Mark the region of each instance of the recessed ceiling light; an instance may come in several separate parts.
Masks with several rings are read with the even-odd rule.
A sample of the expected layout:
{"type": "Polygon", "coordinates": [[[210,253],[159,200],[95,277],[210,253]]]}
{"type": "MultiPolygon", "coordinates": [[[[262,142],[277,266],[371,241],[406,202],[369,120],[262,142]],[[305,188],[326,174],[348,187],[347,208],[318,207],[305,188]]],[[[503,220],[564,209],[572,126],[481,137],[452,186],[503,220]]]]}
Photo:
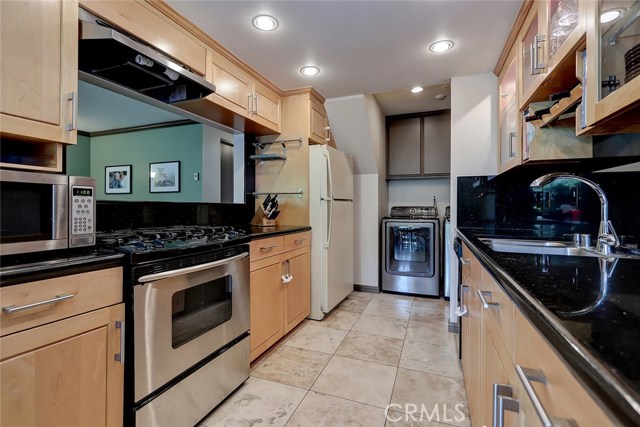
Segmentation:
{"type": "Polygon", "coordinates": [[[603,23],[607,23],[615,20],[621,16],[624,10],[617,8],[616,9],[612,9],[605,11],[602,12],[600,18],[600,22],[603,23]]]}
{"type": "Polygon", "coordinates": [[[265,14],[254,17],[252,22],[255,27],[260,30],[265,31],[272,31],[276,29],[279,24],[276,18],[265,14]]]}
{"type": "Polygon", "coordinates": [[[319,74],[320,70],[318,67],[314,66],[305,66],[300,69],[300,71],[303,75],[310,76],[314,76],[318,74],[319,74]]]}
{"type": "Polygon", "coordinates": [[[418,86],[411,89],[411,91],[412,93],[416,94],[422,92],[424,89],[421,87],[418,86]]]}
{"type": "Polygon", "coordinates": [[[430,45],[429,50],[435,53],[440,53],[445,52],[451,49],[454,45],[453,41],[447,40],[440,40],[430,45]]]}

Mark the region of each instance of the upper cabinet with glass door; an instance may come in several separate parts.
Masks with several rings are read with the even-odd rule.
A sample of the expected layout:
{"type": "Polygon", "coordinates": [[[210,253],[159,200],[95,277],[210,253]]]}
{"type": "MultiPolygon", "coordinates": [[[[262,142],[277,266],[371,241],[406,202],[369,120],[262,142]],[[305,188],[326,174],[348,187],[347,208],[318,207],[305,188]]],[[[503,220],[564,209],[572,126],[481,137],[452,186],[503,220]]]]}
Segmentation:
{"type": "Polygon", "coordinates": [[[531,5],[518,36],[518,44],[520,48],[520,71],[519,108],[524,108],[531,102],[548,100],[550,94],[571,89],[577,82],[574,71],[575,67],[575,57],[574,53],[585,34],[585,15],[586,9],[580,0],[532,0],[531,5]]]}
{"type": "Polygon", "coordinates": [[[585,100],[583,104],[584,112],[578,128],[593,133],[607,133],[640,132],[640,122],[638,118],[640,114],[640,70],[640,0],[601,0],[586,2],[590,8],[586,47],[584,68],[576,71],[582,76],[586,89],[585,100]]]}
{"type": "Polygon", "coordinates": [[[521,163],[519,128],[520,128],[519,113],[517,103],[517,59],[515,53],[515,49],[512,49],[505,66],[506,70],[501,71],[499,78],[499,127],[500,131],[499,150],[499,172],[501,173],[521,163]]]}

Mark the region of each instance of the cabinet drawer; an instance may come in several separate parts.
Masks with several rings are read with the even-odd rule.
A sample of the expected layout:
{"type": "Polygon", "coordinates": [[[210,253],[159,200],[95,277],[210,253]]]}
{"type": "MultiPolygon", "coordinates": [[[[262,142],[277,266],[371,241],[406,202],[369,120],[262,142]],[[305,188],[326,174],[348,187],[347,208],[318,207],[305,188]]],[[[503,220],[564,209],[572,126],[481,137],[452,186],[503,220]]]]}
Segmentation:
{"type": "Polygon", "coordinates": [[[277,236],[275,237],[268,238],[252,241],[250,244],[250,261],[252,262],[264,258],[282,253],[284,248],[284,241],[283,236],[277,236]]]}
{"type": "Polygon", "coordinates": [[[482,283],[477,291],[482,292],[484,298],[490,305],[486,309],[483,305],[484,319],[493,324],[501,338],[502,342],[509,353],[509,357],[514,360],[514,316],[515,306],[507,295],[486,270],[482,274],[482,283]]]}
{"type": "Polygon", "coordinates": [[[467,246],[463,244],[462,249],[462,274],[463,284],[467,285],[476,290],[481,284],[482,267],[479,262],[475,256],[467,246]]]}
{"type": "MultiPolygon", "coordinates": [[[[580,427],[590,426],[597,427],[618,425],[608,418],[571,372],[567,366],[542,336],[518,310],[515,314],[515,324],[517,340],[516,345],[516,364],[540,374],[544,376],[546,383],[533,380],[529,381],[539,400],[543,409],[552,417],[571,419],[580,427]]],[[[518,399],[521,403],[521,412],[522,426],[537,425],[539,420],[525,391],[523,381],[516,379],[518,399]]]]}
{"type": "Polygon", "coordinates": [[[0,327],[0,335],[2,336],[104,307],[122,302],[122,288],[123,272],[121,267],[100,270],[5,287],[0,289],[0,298],[2,309],[0,327]],[[36,306],[8,314],[7,310],[32,304],[36,306]],[[40,305],[35,304],[51,301],[40,305]]]}
{"type": "Polygon", "coordinates": [[[303,247],[310,246],[311,238],[311,232],[303,232],[301,233],[290,234],[284,236],[284,251],[288,251],[303,247]]]}

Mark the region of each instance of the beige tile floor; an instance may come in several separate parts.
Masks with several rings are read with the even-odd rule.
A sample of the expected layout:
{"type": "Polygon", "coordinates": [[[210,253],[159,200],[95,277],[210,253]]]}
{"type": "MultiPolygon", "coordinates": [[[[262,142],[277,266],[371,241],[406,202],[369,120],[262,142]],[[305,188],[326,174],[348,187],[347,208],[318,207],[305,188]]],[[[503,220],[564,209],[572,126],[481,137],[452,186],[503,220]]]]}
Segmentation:
{"type": "Polygon", "coordinates": [[[457,356],[457,335],[447,332],[448,301],[393,295],[354,292],[322,321],[305,320],[302,324],[253,364],[250,378],[202,423],[200,427],[264,427],[268,426],[327,427],[357,426],[368,427],[442,427],[470,425],[461,368],[457,356]]]}

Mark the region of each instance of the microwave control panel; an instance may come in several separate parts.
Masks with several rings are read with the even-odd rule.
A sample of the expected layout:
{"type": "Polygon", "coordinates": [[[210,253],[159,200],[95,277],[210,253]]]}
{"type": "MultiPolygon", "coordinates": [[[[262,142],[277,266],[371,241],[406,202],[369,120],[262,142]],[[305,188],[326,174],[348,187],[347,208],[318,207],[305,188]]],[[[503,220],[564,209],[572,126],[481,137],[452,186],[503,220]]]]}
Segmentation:
{"type": "Polygon", "coordinates": [[[94,244],[95,226],[94,222],[95,200],[94,187],[75,185],[71,187],[71,207],[70,222],[71,246],[78,246],[94,244]]]}

